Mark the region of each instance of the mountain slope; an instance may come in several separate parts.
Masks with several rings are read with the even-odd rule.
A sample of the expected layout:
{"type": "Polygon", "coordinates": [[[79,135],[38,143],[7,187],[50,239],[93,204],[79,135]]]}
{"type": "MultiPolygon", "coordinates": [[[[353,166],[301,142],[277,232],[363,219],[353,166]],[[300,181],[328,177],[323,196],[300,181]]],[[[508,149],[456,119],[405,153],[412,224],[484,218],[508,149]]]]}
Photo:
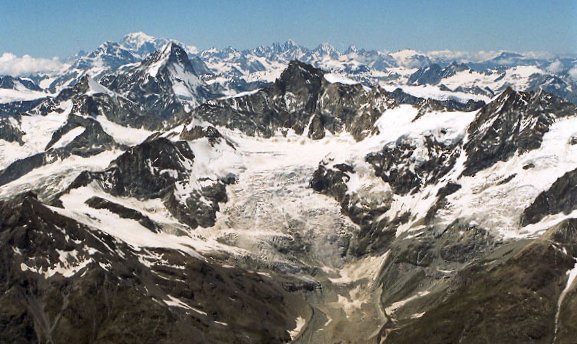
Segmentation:
{"type": "MultiPolygon", "coordinates": [[[[0,177],[0,229],[2,293],[0,299],[0,338],[5,341],[71,341],[178,342],[192,338],[211,343],[335,343],[455,342],[572,342],[576,304],[575,263],[577,248],[573,192],[575,188],[577,106],[542,91],[520,92],[508,89],[486,103],[414,97],[400,89],[373,88],[302,62],[292,60],[274,83],[250,93],[225,98],[205,93],[206,84],[182,48],[171,42],[161,50],[98,81],[87,76],[23,114],[4,117],[0,122],[0,143],[9,156],[3,156],[0,177]],[[189,111],[192,100],[174,89],[181,86],[198,99],[214,98],[189,111]]],[[[314,52],[328,61],[335,51],[322,45],[314,52]]],[[[421,57],[407,53],[408,64],[421,57]]],[[[463,72],[457,64],[449,74],[463,72]]],[[[300,50],[289,44],[284,49],[300,50]]]]}

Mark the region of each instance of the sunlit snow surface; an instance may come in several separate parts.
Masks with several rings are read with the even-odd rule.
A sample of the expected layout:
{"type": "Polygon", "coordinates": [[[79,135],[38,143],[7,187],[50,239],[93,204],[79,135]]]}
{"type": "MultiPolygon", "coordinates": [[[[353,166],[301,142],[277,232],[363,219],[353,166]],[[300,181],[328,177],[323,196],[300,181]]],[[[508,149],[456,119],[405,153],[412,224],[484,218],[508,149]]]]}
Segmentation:
{"type": "MultiPolygon", "coordinates": [[[[182,194],[200,187],[195,180],[205,177],[215,180],[230,173],[238,175],[238,183],[227,188],[231,201],[224,204],[216,225],[217,229],[198,229],[194,232],[205,241],[223,242],[221,236],[235,232],[240,248],[250,250],[261,241],[260,237],[274,235],[286,236],[291,234],[282,230],[282,217],[304,218],[303,209],[314,209],[320,206],[331,210],[334,217],[351,228],[356,227],[340,214],[335,200],[312,192],[307,183],[321,160],[353,164],[357,171],[348,182],[349,192],[367,196],[392,197],[392,205],[386,216],[393,218],[403,209],[411,209],[414,220],[400,226],[397,234],[410,230],[420,230],[418,223],[435,201],[438,189],[444,185],[444,181],[455,181],[464,187],[448,197],[449,207],[439,212],[439,217],[446,225],[456,219],[462,219],[482,226],[506,238],[530,235],[543,229],[542,223],[519,229],[518,221],[521,213],[539,193],[547,189],[558,177],[577,166],[577,146],[569,144],[569,138],[577,134],[577,118],[560,119],[544,137],[541,148],[496,164],[472,177],[462,177],[461,172],[466,156],[462,153],[455,167],[442,181],[419,192],[404,196],[392,195],[387,184],[375,177],[371,167],[363,161],[367,153],[380,151],[385,145],[391,145],[402,136],[418,144],[420,136],[431,135],[441,142],[452,143],[463,139],[467,128],[475,116],[476,112],[430,112],[414,121],[418,110],[407,104],[386,111],[376,123],[379,133],[359,142],[346,134],[330,135],[317,141],[289,133],[287,137],[279,136],[268,139],[251,137],[223,128],[218,129],[236,145],[236,150],[222,143],[212,148],[206,139],[191,140],[190,145],[196,157],[191,167],[193,177],[190,183],[183,184],[182,194]],[[243,205],[243,212],[231,221],[232,209],[242,197],[250,197],[280,185],[291,192],[278,197],[266,198],[243,205]],[[504,184],[498,183],[514,173],[515,178],[504,184]],[[526,164],[533,164],[535,168],[523,169],[526,164]]],[[[83,168],[93,170],[104,167],[120,153],[104,153],[99,156],[87,159],[74,157],[39,168],[24,177],[3,187],[3,195],[26,189],[29,185],[67,170],[71,172],[61,183],[68,181],[83,168]]],[[[0,141],[9,154],[3,156],[2,164],[42,151],[51,135],[25,135],[26,145],[19,146],[0,141]]],[[[21,127],[32,134],[39,127],[49,133],[63,125],[70,105],[64,103],[65,113],[23,117],[21,127]]],[[[152,133],[141,129],[128,129],[100,117],[99,121],[106,132],[112,135],[118,142],[131,145],[141,142],[152,133]]],[[[64,146],[84,129],[76,128],[64,135],[55,146],[64,146]]],[[[70,199],[65,202],[69,211],[86,210],[80,201],[70,199]]],[[[151,244],[163,246],[164,239],[132,242],[135,246],[151,244]]],[[[88,188],[81,193],[85,200],[93,193],[102,193],[88,188]]],[[[554,215],[545,219],[544,223],[555,222],[565,216],[554,215]]],[[[224,249],[222,244],[213,244],[210,249],[224,249]]],[[[149,233],[151,237],[170,235],[149,233]]],[[[181,126],[172,132],[178,134],[181,126]]]]}
{"type": "Polygon", "coordinates": [[[48,96],[48,94],[44,92],[40,91],[36,91],[25,89],[20,90],[6,89],[0,88],[0,104],[4,103],[8,103],[18,101],[26,101],[41,98],[48,96]]]}
{"type": "MultiPolygon", "coordinates": [[[[462,177],[459,182],[463,186],[461,190],[448,197],[451,207],[440,214],[448,220],[452,218],[462,218],[475,222],[484,228],[490,229],[502,235],[506,238],[530,236],[539,233],[568,216],[561,214],[546,217],[541,223],[519,228],[520,217],[524,209],[529,206],[540,193],[548,189],[560,177],[567,172],[577,168],[577,145],[570,145],[570,138],[577,134],[577,117],[561,118],[550,127],[549,131],[544,135],[541,147],[521,155],[517,154],[506,161],[497,163],[493,166],[478,173],[473,177],[462,177]],[[513,179],[506,183],[499,183],[504,179],[513,175],[513,179]],[[534,164],[534,168],[522,168],[530,164],[534,164]]],[[[459,168],[463,166],[459,164],[449,178],[456,179],[459,168]]]]}
{"type": "Polygon", "coordinates": [[[12,121],[15,126],[25,133],[23,137],[24,144],[21,145],[16,142],[11,142],[0,140],[0,150],[3,154],[0,154],[0,169],[4,168],[16,160],[38,153],[43,152],[50,141],[53,133],[65,123],[72,108],[72,102],[66,102],[60,103],[60,108],[64,110],[62,113],[52,112],[45,116],[37,115],[22,116],[20,122],[13,119],[12,121]]]}
{"type": "MultiPolygon", "coordinates": [[[[214,227],[190,229],[172,216],[160,199],[140,200],[109,195],[95,182],[60,196],[64,208],[52,207],[53,211],[71,217],[95,230],[108,233],[139,251],[151,246],[175,249],[202,259],[217,256],[238,265],[246,261],[257,262],[263,271],[280,271],[308,280],[306,266],[316,266],[322,271],[314,277],[333,287],[329,298],[318,305],[327,333],[343,325],[343,319],[362,319],[367,312],[383,319],[385,312],[391,314],[427,292],[379,308],[378,293],[373,283],[389,254],[352,260],[341,254],[337,243],[340,236],[355,236],[360,229],[341,213],[340,204],[333,199],[315,192],[309,186],[309,182],[320,161],[330,164],[345,163],[352,165],[355,170],[347,184],[348,192],[375,202],[390,201],[391,207],[384,215],[392,219],[408,209],[412,215],[410,221],[399,226],[396,235],[414,235],[425,229],[422,220],[435,201],[438,190],[449,181],[461,184],[461,189],[447,197],[448,206],[438,212],[438,226],[446,226],[456,219],[488,229],[496,236],[506,239],[533,236],[570,215],[557,214],[547,217],[540,223],[520,229],[519,220],[522,212],[540,192],[547,190],[556,179],[568,171],[577,168],[577,145],[569,145],[570,138],[577,135],[577,117],[560,118],[544,136],[542,147],[480,171],[475,177],[461,177],[466,155],[462,152],[453,169],[440,182],[404,196],[393,195],[390,186],[374,175],[373,169],[364,159],[368,153],[380,151],[384,146],[393,145],[402,137],[418,145],[414,155],[419,160],[423,136],[433,136],[437,141],[450,144],[467,140],[466,131],[477,112],[430,112],[416,119],[419,110],[409,105],[401,105],[385,112],[375,123],[378,133],[358,142],[346,133],[328,134],[322,140],[312,140],[289,131],[286,136],[278,135],[271,138],[252,137],[227,128],[217,128],[236,148],[231,147],[223,141],[213,146],[204,137],[188,143],[196,158],[189,168],[192,178],[177,183],[176,196],[183,197],[210,182],[234,173],[238,182],[227,186],[228,202],[222,203],[214,227]],[[85,202],[94,195],[140,212],[158,224],[163,229],[157,234],[134,220],[123,218],[105,209],[94,209],[85,202]],[[281,253],[276,246],[299,238],[309,245],[306,257],[290,251],[281,253]],[[526,164],[534,164],[532,169],[522,169],[526,164]],[[514,174],[508,183],[499,182],[514,174]]],[[[71,157],[36,169],[21,178],[1,187],[0,199],[44,184],[54,193],[65,188],[83,170],[104,170],[123,151],[109,151],[90,158],[71,157]]],[[[62,103],[65,113],[36,118],[23,118],[21,126],[33,134],[41,126],[50,136],[25,136],[26,145],[15,149],[2,163],[43,150],[53,132],[63,125],[70,105],[62,103]]],[[[128,129],[99,117],[104,130],[118,142],[130,145],[137,144],[153,133],[140,129],[128,129]]],[[[37,273],[71,275],[87,264],[86,260],[68,257],[52,270],[37,273]]],[[[307,331],[307,323],[320,320],[299,318],[290,335],[295,338],[307,331]]],[[[64,145],[84,129],[78,127],[62,137],[56,145],[64,145]]],[[[180,140],[182,125],[162,135],[172,140],[180,140]]],[[[172,307],[186,307],[177,298],[163,300],[172,307]]]]}
{"type": "Polygon", "coordinates": [[[324,77],[328,82],[333,83],[338,83],[351,85],[360,83],[345,76],[334,73],[326,73],[328,74],[324,74],[324,77]]]}

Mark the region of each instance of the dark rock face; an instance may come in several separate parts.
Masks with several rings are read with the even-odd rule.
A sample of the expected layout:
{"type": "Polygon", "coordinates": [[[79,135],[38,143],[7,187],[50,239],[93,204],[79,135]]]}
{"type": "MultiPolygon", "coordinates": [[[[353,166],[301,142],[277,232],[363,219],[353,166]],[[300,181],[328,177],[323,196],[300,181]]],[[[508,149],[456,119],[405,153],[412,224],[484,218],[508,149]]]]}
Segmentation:
{"type": "Polygon", "coordinates": [[[99,122],[91,118],[87,118],[74,115],[70,115],[65,125],[54,132],[52,137],[45,149],[48,151],[67,133],[76,128],[84,128],[83,131],[64,147],[57,149],[59,152],[86,157],[98,154],[104,151],[122,147],[109,135],[105,132],[99,122]]]}
{"type": "Polygon", "coordinates": [[[464,148],[467,154],[467,159],[463,174],[469,176],[481,170],[491,166],[498,161],[505,161],[517,152],[523,153],[540,147],[543,136],[554,122],[556,118],[575,114],[577,108],[573,105],[560,98],[541,92],[534,93],[516,92],[509,88],[495,100],[482,108],[468,130],[469,140],[465,143],[464,148]]]}
{"type": "Polygon", "coordinates": [[[193,126],[190,128],[185,127],[181,133],[180,136],[181,139],[191,141],[196,140],[202,138],[206,138],[212,147],[224,140],[230,147],[236,149],[233,143],[226,139],[215,127],[211,126],[204,127],[200,126],[193,126]]]}
{"type": "Polygon", "coordinates": [[[0,341],[10,343],[58,343],[62,342],[141,343],[171,343],[196,341],[206,343],[282,343],[290,340],[287,330],[294,327],[294,315],[287,303],[291,297],[269,278],[235,268],[223,268],[174,250],[158,249],[146,249],[138,252],[103,233],[89,228],[54,212],[40,203],[30,194],[8,202],[0,202],[0,277],[4,283],[0,287],[0,341]]]}
{"type": "Polygon", "coordinates": [[[444,186],[440,188],[437,194],[438,197],[445,197],[454,193],[460,189],[461,189],[461,185],[453,182],[449,182],[444,186]]]}
{"type": "MultiPolygon", "coordinates": [[[[184,116],[184,110],[181,104],[175,100],[167,100],[167,102],[163,102],[157,99],[156,102],[155,115],[150,111],[143,110],[143,107],[136,102],[122,96],[111,95],[106,93],[86,94],[88,90],[88,81],[87,77],[83,77],[72,89],[65,89],[58,96],[62,98],[66,97],[72,99],[74,104],[72,112],[89,116],[94,118],[98,116],[103,116],[113,122],[126,126],[154,130],[166,127],[183,116],[184,116]]],[[[133,87],[139,87],[136,83],[133,87]]]]}
{"type": "MultiPolygon", "coordinates": [[[[437,295],[432,294],[420,303],[429,309],[421,317],[405,320],[381,332],[381,338],[386,338],[386,343],[413,343],[425,337],[429,343],[456,343],[460,341],[471,343],[494,342],[520,343],[528,341],[536,343],[551,343],[557,330],[567,336],[572,326],[567,323],[556,324],[557,303],[567,277],[565,272],[574,266],[573,257],[562,253],[555,246],[573,247],[575,242],[552,243],[547,237],[567,237],[566,225],[562,225],[563,230],[553,228],[543,238],[526,242],[510,242],[497,249],[470,250],[471,246],[462,246],[463,252],[471,252],[477,260],[469,261],[469,266],[460,271],[449,280],[448,289],[437,295]]],[[[560,317],[571,317],[568,308],[573,299],[563,301],[560,317]]],[[[452,260],[452,255],[446,255],[455,248],[454,244],[444,247],[441,251],[441,258],[452,260]]],[[[479,240],[471,237],[473,243],[479,240]]],[[[571,233],[575,228],[572,223],[571,233]]]]}
{"type": "Polygon", "coordinates": [[[496,245],[496,239],[487,231],[476,226],[463,225],[457,222],[447,227],[443,233],[440,242],[439,255],[443,260],[448,262],[467,263],[484,254],[491,251],[496,245]]]}
{"type": "Polygon", "coordinates": [[[538,222],[546,216],[561,213],[568,214],[577,208],[577,170],[573,170],[565,174],[556,180],[548,190],[541,193],[533,202],[529,207],[524,210],[521,219],[521,225],[524,226],[538,222]]]}
{"type": "Polygon", "coordinates": [[[113,202],[107,200],[100,197],[94,196],[87,200],[86,203],[91,207],[97,209],[106,209],[118,215],[122,218],[132,219],[138,221],[140,224],[154,232],[158,232],[159,228],[150,218],[144,215],[138,211],[113,202]]]}
{"type": "MultiPolygon", "coordinates": [[[[23,141],[22,139],[25,133],[21,131],[18,127],[13,124],[8,117],[0,117],[0,140],[4,140],[10,142],[16,142],[22,145],[23,141]]],[[[13,119],[16,121],[19,118],[17,117],[13,119]]]]}
{"type": "Polygon", "coordinates": [[[461,71],[469,70],[468,66],[464,64],[458,64],[454,62],[444,68],[439,65],[434,63],[427,66],[421,68],[411,75],[408,80],[408,83],[414,85],[436,85],[440,83],[442,79],[450,77],[461,71]]]}
{"type": "Polygon", "coordinates": [[[47,163],[56,161],[57,157],[55,154],[40,153],[15,161],[2,170],[0,170],[0,185],[4,185],[21,177],[25,175],[34,169],[39,167],[47,163]]]}
{"type": "Polygon", "coordinates": [[[408,95],[400,90],[388,92],[378,87],[368,91],[359,84],[351,85],[328,82],[324,77],[324,72],[307,64],[295,60],[290,62],[289,66],[273,84],[251,94],[237,97],[214,100],[202,105],[193,111],[193,117],[202,119],[215,125],[239,130],[249,135],[271,137],[277,132],[286,133],[290,128],[299,135],[304,134],[313,139],[322,139],[328,131],[333,134],[345,131],[352,134],[355,139],[360,140],[376,132],[374,124],[385,109],[394,107],[402,103],[420,106],[420,115],[432,110],[471,111],[481,107],[485,103],[470,101],[464,104],[451,100],[442,101],[428,100],[408,95]]]}
{"type": "Polygon", "coordinates": [[[369,201],[348,192],[348,188],[346,184],[350,179],[349,174],[355,173],[352,166],[344,164],[336,164],[331,168],[321,163],[313,175],[309,185],[313,190],[332,197],[340,203],[342,213],[347,216],[355,223],[360,226],[361,230],[357,238],[358,242],[355,247],[351,247],[351,253],[357,256],[361,256],[365,254],[382,254],[387,248],[395,234],[396,227],[408,219],[408,214],[402,214],[399,218],[391,219],[386,218],[378,220],[380,217],[389,210],[390,206],[386,199],[374,204],[369,201]]]}
{"type": "Polygon", "coordinates": [[[103,172],[85,173],[79,177],[72,187],[81,184],[87,185],[91,180],[97,180],[103,182],[107,191],[114,195],[133,197],[143,199],[161,197],[172,189],[177,181],[184,180],[188,177],[188,167],[193,165],[194,155],[187,143],[183,141],[173,143],[165,138],[160,138],[148,141],[131,148],[116,159],[107,170],[103,172]]]}
{"type": "Polygon", "coordinates": [[[17,89],[18,85],[29,90],[37,91],[41,91],[40,87],[30,79],[24,78],[14,77],[6,75],[2,75],[4,76],[0,76],[0,88],[7,89],[17,89]]]}
{"type": "Polygon", "coordinates": [[[439,141],[433,136],[426,136],[422,138],[422,142],[415,142],[415,140],[405,137],[401,137],[393,145],[385,146],[381,152],[368,154],[365,159],[370,164],[374,167],[376,176],[380,177],[389,184],[395,193],[403,195],[413,191],[417,191],[422,187],[437,181],[448,172],[452,169],[459,153],[459,148],[460,141],[447,144],[439,141]],[[417,144],[422,145],[426,150],[424,158],[422,152],[417,152],[418,149],[422,150],[422,147],[417,148],[417,144]]]}
{"type": "Polygon", "coordinates": [[[93,119],[70,115],[66,124],[54,132],[52,138],[46,147],[44,152],[39,153],[14,161],[4,169],[0,171],[0,186],[15,180],[27,174],[36,168],[62,160],[72,155],[84,157],[89,157],[112,149],[125,147],[115,142],[113,138],[104,131],[99,123],[93,119]],[[54,145],[66,134],[77,128],[83,128],[82,132],[64,146],[55,148],[54,145]]]}
{"type": "Polygon", "coordinates": [[[434,85],[439,83],[442,79],[443,69],[440,65],[436,64],[432,64],[422,68],[418,70],[408,78],[408,84],[422,85],[429,84],[434,85]]]}
{"type": "Polygon", "coordinates": [[[477,101],[469,100],[465,103],[461,103],[451,99],[447,100],[443,100],[427,99],[417,98],[417,102],[415,105],[419,107],[419,111],[413,122],[428,112],[437,111],[460,111],[469,112],[477,110],[481,108],[486,104],[482,101],[477,101]]]}
{"type": "Polygon", "coordinates": [[[203,105],[195,110],[193,116],[203,119],[213,124],[240,130],[250,135],[260,135],[268,138],[278,131],[294,130],[298,134],[303,134],[308,128],[307,136],[316,139],[323,138],[326,130],[332,133],[343,131],[351,132],[358,140],[374,132],[373,125],[384,109],[386,101],[381,101],[385,91],[378,89],[368,92],[360,85],[345,85],[337,83],[332,84],[325,80],[323,71],[297,61],[291,61],[288,67],[274,84],[250,95],[213,101],[203,105]]]}
{"type": "Polygon", "coordinates": [[[350,176],[346,173],[355,173],[351,166],[340,164],[346,166],[346,168],[338,168],[334,169],[328,168],[321,163],[318,168],[314,173],[310,182],[310,187],[314,190],[330,196],[334,198],[338,201],[342,201],[348,189],[346,183],[350,180],[350,176]]]}
{"type": "Polygon", "coordinates": [[[193,69],[197,75],[202,76],[210,76],[214,75],[214,73],[199,56],[189,56],[189,59],[193,69]]]}
{"type": "Polygon", "coordinates": [[[219,209],[219,203],[227,201],[225,180],[204,180],[202,188],[190,188],[191,176],[190,171],[194,163],[194,154],[186,141],[173,142],[165,138],[160,137],[151,139],[131,148],[112,162],[109,168],[101,172],[84,172],[70,185],[69,190],[87,185],[94,181],[99,183],[104,190],[114,196],[133,197],[141,200],[158,198],[162,199],[164,204],[174,217],[194,229],[198,226],[207,227],[214,225],[217,213],[219,209]]]}
{"type": "Polygon", "coordinates": [[[216,219],[216,213],[220,210],[219,203],[227,201],[226,186],[222,181],[216,181],[209,185],[203,187],[199,190],[194,190],[183,199],[176,196],[175,193],[170,193],[164,198],[164,203],[168,210],[178,219],[192,228],[200,227],[209,227],[214,226],[216,219]]]}
{"type": "Polygon", "coordinates": [[[5,116],[14,116],[30,111],[34,108],[38,106],[42,103],[46,101],[51,98],[41,98],[27,101],[17,101],[6,103],[0,104],[0,117],[5,116]]]}
{"type": "Polygon", "coordinates": [[[424,219],[426,225],[434,225],[435,217],[438,211],[442,209],[448,205],[446,198],[450,195],[456,192],[461,189],[461,185],[451,181],[450,181],[439,189],[436,196],[437,198],[435,203],[429,209],[424,219]]]}

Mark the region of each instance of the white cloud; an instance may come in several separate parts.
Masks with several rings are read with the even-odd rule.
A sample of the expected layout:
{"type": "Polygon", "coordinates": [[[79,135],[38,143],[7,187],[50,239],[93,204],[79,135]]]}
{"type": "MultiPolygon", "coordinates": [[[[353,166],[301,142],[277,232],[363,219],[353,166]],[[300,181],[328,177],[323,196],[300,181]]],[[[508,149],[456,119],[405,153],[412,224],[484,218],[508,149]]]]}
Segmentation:
{"type": "Polygon", "coordinates": [[[197,54],[199,53],[199,49],[195,46],[191,45],[187,45],[185,48],[186,52],[189,54],[197,54]]]}
{"type": "Polygon", "coordinates": [[[458,62],[478,62],[486,60],[493,58],[500,53],[496,51],[489,51],[467,52],[463,51],[441,50],[436,51],[430,51],[426,53],[429,57],[435,60],[447,61],[454,60],[458,62]]]}
{"type": "Polygon", "coordinates": [[[464,58],[467,54],[463,52],[458,51],[444,50],[440,50],[436,51],[429,51],[427,54],[431,57],[437,59],[445,59],[449,60],[451,59],[460,60],[464,58]]]}
{"type": "Polygon", "coordinates": [[[49,74],[62,70],[66,65],[60,62],[58,58],[47,59],[45,58],[35,58],[29,55],[24,55],[19,57],[11,53],[3,53],[0,57],[0,75],[23,76],[29,75],[35,73],[45,73],[49,74]]]}
{"type": "MultiPolygon", "coordinates": [[[[438,50],[436,51],[432,51],[426,52],[426,55],[437,61],[446,61],[455,60],[459,62],[480,62],[492,59],[506,51],[486,51],[468,52],[464,51],[442,50],[438,50]]],[[[525,58],[546,59],[551,59],[555,56],[546,52],[532,51],[518,53],[525,58]]],[[[502,60],[503,63],[513,63],[515,60],[502,60]]]]}
{"type": "Polygon", "coordinates": [[[521,54],[528,58],[543,59],[550,59],[554,58],[554,55],[552,53],[541,51],[528,51],[521,54]]]}
{"type": "Polygon", "coordinates": [[[564,69],[564,65],[563,64],[560,60],[557,59],[551,63],[547,68],[547,71],[553,74],[557,74],[561,73],[564,69]]]}
{"type": "Polygon", "coordinates": [[[572,78],[573,78],[573,80],[577,81],[577,66],[575,67],[574,67],[568,71],[569,76],[572,78]]]}

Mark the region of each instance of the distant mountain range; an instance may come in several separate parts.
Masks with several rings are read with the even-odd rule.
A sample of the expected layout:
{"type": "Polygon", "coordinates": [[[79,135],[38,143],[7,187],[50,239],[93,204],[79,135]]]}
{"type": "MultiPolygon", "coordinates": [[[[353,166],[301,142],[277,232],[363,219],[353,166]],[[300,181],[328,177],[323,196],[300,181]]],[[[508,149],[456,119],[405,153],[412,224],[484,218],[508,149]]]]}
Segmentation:
{"type": "MultiPolygon", "coordinates": [[[[533,53],[522,54],[507,52],[474,55],[448,51],[422,53],[412,50],[404,50],[390,53],[381,51],[360,49],[350,45],[343,53],[326,42],[311,50],[290,40],[283,43],[277,43],[248,50],[239,50],[232,48],[199,50],[174,41],[186,51],[196,74],[215,91],[226,96],[256,89],[274,81],[291,60],[298,60],[369,86],[379,85],[390,90],[400,87],[412,95],[431,97],[438,99],[465,99],[487,100],[509,87],[522,91],[542,89],[565,98],[573,102],[577,102],[577,57],[539,56],[533,53]]],[[[69,67],[58,75],[30,75],[30,79],[46,92],[53,93],[73,84],[85,73],[97,80],[114,73],[123,67],[139,62],[172,40],[155,38],[143,33],[130,33],[119,42],[105,42],[93,52],[87,53],[82,52],[68,59],[69,67]]],[[[0,98],[2,102],[19,98],[13,94],[11,98],[7,96],[0,98]]],[[[20,99],[30,99],[30,95],[23,93],[20,99]]]]}
{"type": "Polygon", "coordinates": [[[136,33],[73,58],[68,68],[60,74],[0,78],[0,343],[433,343],[574,343],[577,333],[577,113],[572,75],[575,60],[506,53],[473,61],[411,51],[389,53],[349,48],[342,53],[325,43],[311,51],[291,41],[246,51],[209,49],[201,52],[177,42],[136,33]]]}

